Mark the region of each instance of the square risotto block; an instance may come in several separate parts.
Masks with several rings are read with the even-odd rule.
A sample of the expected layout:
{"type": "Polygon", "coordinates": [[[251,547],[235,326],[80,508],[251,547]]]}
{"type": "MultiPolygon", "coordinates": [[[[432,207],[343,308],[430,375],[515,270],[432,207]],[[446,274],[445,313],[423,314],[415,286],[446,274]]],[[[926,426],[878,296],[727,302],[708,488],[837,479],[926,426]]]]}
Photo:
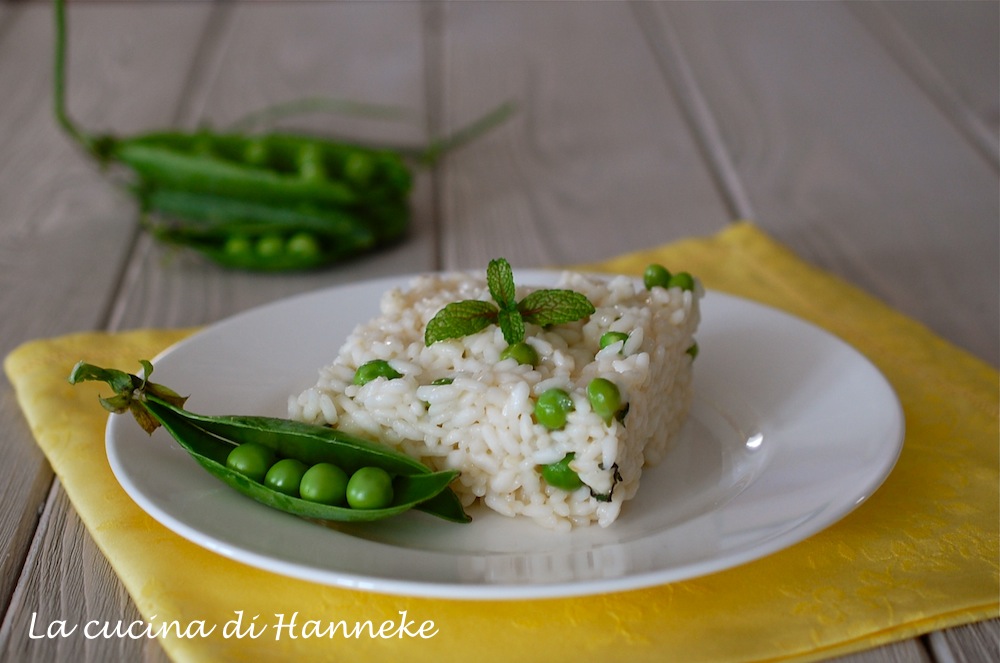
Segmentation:
{"type": "MultiPolygon", "coordinates": [[[[424,332],[428,321],[449,302],[472,299],[492,301],[484,279],[464,273],[417,277],[407,289],[393,289],[383,295],[380,315],[354,329],[332,364],[322,368],[317,385],[289,398],[289,417],[313,423],[327,423],[347,432],[392,445],[436,469],[459,469],[462,473],[454,489],[467,507],[478,498],[491,509],[508,516],[526,516],[546,527],[563,530],[595,523],[605,527],[617,519],[624,502],[636,495],[643,467],[660,461],[679,432],[690,407],[694,333],[699,321],[700,283],[692,290],[658,287],[648,290],[631,278],[594,276],[565,272],[554,286],[586,294],[597,310],[584,320],[545,328],[526,324],[526,342],[536,350],[540,360],[535,367],[499,357],[508,345],[496,324],[467,337],[425,345],[424,332]],[[563,429],[550,430],[536,421],[533,408],[540,393],[555,386],[569,393],[574,406],[563,429]],[[593,411],[586,392],[589,382],[600,376],[617,385],[625,409],[608,423],[593,411]],[[539,470],[573,452],[572,467],[585,485],[568,491],[547,484],[539,470]],[[352,383],[357,367],[376,358],[387,361],[402,377],[378,378],[361,386],[352,383]],[[628,338],[600,349],[600,337],[607,331],[625,332],[628,338]]],[[[518,299],[535,288],[517,287],[518,299]]]]}

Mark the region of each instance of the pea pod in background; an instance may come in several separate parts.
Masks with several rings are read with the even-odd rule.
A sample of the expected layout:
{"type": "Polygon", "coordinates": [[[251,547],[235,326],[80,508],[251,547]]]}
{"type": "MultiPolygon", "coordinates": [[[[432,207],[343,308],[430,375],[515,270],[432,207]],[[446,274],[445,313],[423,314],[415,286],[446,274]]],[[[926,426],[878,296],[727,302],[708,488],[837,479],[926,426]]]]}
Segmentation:
{"type": "Polygon", "coordinates": [[[416,509],[452,522],[465,523],[471,520],[449,485],[458,475],[457,471],[434,472],[416,460],[391,448],[352,436],[328,427],[270,417],[242,416],[209,416],[189,412],[182,407],[186,399],[167,387],[147,381],[153,365],[143,360],[144,377],[79,362],[68,377],[71,384],[87,381],[106,382],[115,394],[99,400],[106,410],[118,414],[131,412],[147,434],[161,426],[206,470],[233,489],[267,506],[307,519],[342,522],[362,522],[378,520],[416,509]],[[279,458],[294,458],[308,465],[331,463],[350,473],[369,467],[381,468],[393,477],[392,501],[383,508],[361,509],[313,502],[275,490],[228,467],[227,458],[234,448],[248,442],[271,448],[279,458]]]}
{"type": "MultiPolygon", "coordinates": [[[[255,271],[290,271],[320,268],[388,245],[403,239],[409,225],[409,201],[413,166],[431,164],[448,151],[465,143],[506,119],[514,107],[505,103],[456,133],[414,153],[286,133],[218,133],[204,129],[191,132],[157,131],[130,137],[85,134],[70,120],[65,103],[66,29],[65,0],[54,0],[56,36],[54,105],[57,124],[103,167],[117,163],[132,174],[129,189],[139,204],[144,226],[161,242],[195,249],[222,266],[255,271]]],[[[351,107],[365,111],[373,107],[356,104],[351,107]]]]}

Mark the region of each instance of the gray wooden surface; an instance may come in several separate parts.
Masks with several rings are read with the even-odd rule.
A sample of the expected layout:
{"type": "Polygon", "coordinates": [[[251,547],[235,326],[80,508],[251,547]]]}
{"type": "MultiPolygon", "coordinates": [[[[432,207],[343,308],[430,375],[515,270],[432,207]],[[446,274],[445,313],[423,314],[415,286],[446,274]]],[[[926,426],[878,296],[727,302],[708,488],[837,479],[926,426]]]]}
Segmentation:
{"type": "MultiPolygon", "coordinates": [[[[401,105],[417,112],[412,120],[397,123],[329,116],[301,117],[294,126],[402,145],[418,145],[506,100],[517,100],[520,113],[503,127],[418,176],[413,197],[414,227],[408,241],[380,254],[320,273],[260,277],[223,270],[187,255],[166,252],[136,230],[136,209],[58,132],[51,115],[52,10],[45,2],[0,2],[0,353],[27,340],[81,330],[198,325],[295,293],[381,275],[436,269],[478,267],[499,254],[522,268],[588,262],[691,235],[713,233],[737,219],[750,218],[805,258],[873,294],[995,367],[1000,360],[998,170],[1000,19],[997,2],[805,3],[532,2],[322,3],[73,3],[71,10],[70,110],[85,128],[127,133],[155,127],[221,126],[265,104],[316,95],[401,105]]],[[[29,616],[75,621],[137,619],[134,607],[83,527],[33,441],[5,378],[0,383],[0,607],[0,659],[15,661],[164,660],[156,642],[29,639],[29,616]]],[[[996,620],[949,630],[850,656],[850,661],[992,661],[1000,658],[996,620]]]]}

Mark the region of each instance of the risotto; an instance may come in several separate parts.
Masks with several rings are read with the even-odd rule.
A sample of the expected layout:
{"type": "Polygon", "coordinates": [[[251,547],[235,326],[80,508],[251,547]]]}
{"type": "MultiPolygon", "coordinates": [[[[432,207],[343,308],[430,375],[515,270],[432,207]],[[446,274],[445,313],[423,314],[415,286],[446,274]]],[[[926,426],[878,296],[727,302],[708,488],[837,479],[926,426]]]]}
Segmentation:
{"type": "MultiPolygon", "coordinates": [[[[462,300],[492,301],[483,276],[461,273],[416,277],[407,288],[392,289],[382,296],[379,315],[355,328],[330,364],[320,369],[317,384],[289,398],[289,417],[307,422],[324,424],[398,448],[436,470],[458,469],[461,473],[453,487],[466,507],[478,501],[503,515],[527,517],[545,527],[560,530],[595,524],[606,527],[617,519],[624,503],[636,494],[644,466],[660,462],[678,434],[690,407],[692,366],[697,347],[693,337],[699,321],[698,301],[703,291],[696,279],[681,286],[647,288],[632,278],[593,276],[565,271],[554,286],[587,296],[595,312],[574,322],[543,327],[526,323],[524,340],[538,355],[535,365],[501,356],[509,344],[497,324],[460,338],[425,343],[426,324],[447,304],[462,300]],[[540,395],[557,388],[569,396],[564,425],[555,429],[540,422],[535,410],[540,395]],[[597,377],[612,382],[621,401],[614,416],[602,416],[587,389],[597,377]],[[355,384],[356,371],[373,360],[381,360],[391,367],[390,375],[355,384]],[[543,469],[561,463],[573,480],[569,487],[543,475],[543,469]]],[[[519,285],[515,291],[520,299],[535,289],[519,285]]]]}

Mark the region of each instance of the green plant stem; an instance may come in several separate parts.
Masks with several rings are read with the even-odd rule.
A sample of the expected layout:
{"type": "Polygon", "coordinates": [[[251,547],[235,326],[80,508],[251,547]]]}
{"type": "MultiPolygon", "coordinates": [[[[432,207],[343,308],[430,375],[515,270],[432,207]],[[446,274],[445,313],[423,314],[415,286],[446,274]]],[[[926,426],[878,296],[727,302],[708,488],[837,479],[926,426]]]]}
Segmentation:
{"type": "Polygon", "coordinates": [[[515,112],[517,106],[512,102],[505,102],[482,117],[461,128],[449,136],[434,140],[431,144],[418,154],[418,161],[425,166],[432,166],[445,154],[477,138],[504,121],[515,112]]]}
{"type": "Polygon", "coordinates": [[[310,97],[276,104],[246,114],[228,127],[228,131],[249,131],[256,128],[269,125],[284,117],[309,113],[329,113],[355,115],[367,118],[384,119],[404,119],[413,114],[409,111],[399,107],[318,97],[310,97]]]}
{"type": "Polygon", "coordinates": [[[93,141],[79,130],[70,118],[67,111],[65,95],[66,91],[67,30],[67,24],[65,0],[54,0],[55,35],[54,84],[53,94],[55,115],[58,123],[68,135],[78,142],[89,152],[94,152],[93,141]]]}

